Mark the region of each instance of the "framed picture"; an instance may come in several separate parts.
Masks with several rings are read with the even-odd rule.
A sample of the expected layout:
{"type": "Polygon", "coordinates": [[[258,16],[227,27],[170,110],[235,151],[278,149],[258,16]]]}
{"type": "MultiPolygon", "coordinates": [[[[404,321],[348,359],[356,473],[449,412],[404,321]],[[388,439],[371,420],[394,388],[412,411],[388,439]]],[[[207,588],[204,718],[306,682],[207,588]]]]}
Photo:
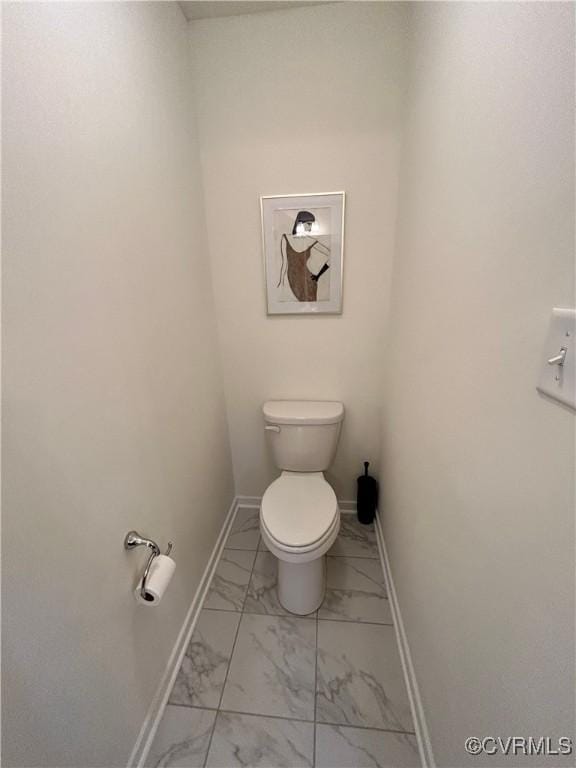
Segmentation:
{"type": "Polygon", "coordinates": [[[342,313],[342,278],[345,192],[300,195],[264,196],[260,197],[261,207],[263,247],[265,268],[268,314],[342,313]]]}

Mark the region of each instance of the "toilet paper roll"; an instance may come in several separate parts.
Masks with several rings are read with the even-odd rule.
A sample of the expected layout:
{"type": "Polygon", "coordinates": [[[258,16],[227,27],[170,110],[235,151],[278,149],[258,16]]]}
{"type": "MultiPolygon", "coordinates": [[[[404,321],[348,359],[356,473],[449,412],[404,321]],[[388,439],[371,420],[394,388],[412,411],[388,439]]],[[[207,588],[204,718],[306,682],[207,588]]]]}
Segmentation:
{"type": "Polygon", "coordinates": [[[147,606],[154,606],[159,603],[170,582],[176,567],[174,560],[166,555],[161,554],[153,559],[146,582],[145,597],[142,596],[141,592],[142,580],[139,581],[135,591],[135,595],[137,602],[147,606]]]}

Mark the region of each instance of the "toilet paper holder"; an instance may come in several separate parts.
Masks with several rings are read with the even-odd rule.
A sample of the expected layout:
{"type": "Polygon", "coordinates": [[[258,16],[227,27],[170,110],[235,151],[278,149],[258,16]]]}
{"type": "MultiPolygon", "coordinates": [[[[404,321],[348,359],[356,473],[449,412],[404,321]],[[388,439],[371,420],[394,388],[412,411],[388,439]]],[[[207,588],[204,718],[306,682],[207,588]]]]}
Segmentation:
{"type": "MultiPolygon", "coordinates": [[[[156,542],[140,535],[137,531],[133,530],[127,533],[124,540],[124,549],[131,550],[139,546],[145,546],[152,550],[148,560],[143,574],[140,593],[142,598],[146,599],[146,580],[148,576],[152,562],[157,556],[161,554],[160,548],[156,542]]],[[[173,547],[172,542],[168,542],[166,555],[169,555],[173,547]]]]}

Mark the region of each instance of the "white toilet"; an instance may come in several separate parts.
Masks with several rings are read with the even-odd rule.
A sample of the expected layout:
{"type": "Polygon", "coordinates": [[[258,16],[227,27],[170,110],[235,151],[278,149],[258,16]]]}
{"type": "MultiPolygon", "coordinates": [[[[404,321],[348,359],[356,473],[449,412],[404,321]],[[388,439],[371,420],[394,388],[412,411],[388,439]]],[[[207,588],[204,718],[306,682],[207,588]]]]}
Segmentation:
{"type": "Polygon", "coordinates": [[[281,476],[268,487],[263,496],[260,514],[260,529],[265,544],[278,559],[278,598],[283,607],[292,614],[305,615],[314,612],[323,601],[325,590],[325,554],[335,541],[340,527],[340,514],[335,493],[324,477],[323,472],[330,466],[336,450],[345,408],[342,403],[329,401],[267,401],[263,407],[265,429],[268,433],[275,463],[282,471],[281,476]]]}

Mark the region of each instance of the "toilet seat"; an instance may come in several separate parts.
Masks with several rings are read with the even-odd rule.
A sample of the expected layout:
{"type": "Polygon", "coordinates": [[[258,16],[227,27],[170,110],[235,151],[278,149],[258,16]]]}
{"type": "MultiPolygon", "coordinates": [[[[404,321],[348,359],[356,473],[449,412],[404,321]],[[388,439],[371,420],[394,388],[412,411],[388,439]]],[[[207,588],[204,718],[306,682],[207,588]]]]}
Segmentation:
{"type": "Polygon", "coordinates": [[[270,533],[261,519],[261,534],[268,549],[279,558],[292,562],[296,562],[300,560],[303,562],[320,557],[331,547],[339,531],[340,525],[340,516],[336,515],[330,529],[318,540],[314,543],[305,547],[291,547],[275,539],[270,533]]]}
{"type": "Polygon", "coordinates": [[[267,544],[272,544],[286,554],[295,555],[318,551],[339,531],[339,513],[337,501],[334,491],[325,479],[322,473],[305,473],[285,472],[270,485],[263,496],[260,515],[262,531],[267,544]]]}

